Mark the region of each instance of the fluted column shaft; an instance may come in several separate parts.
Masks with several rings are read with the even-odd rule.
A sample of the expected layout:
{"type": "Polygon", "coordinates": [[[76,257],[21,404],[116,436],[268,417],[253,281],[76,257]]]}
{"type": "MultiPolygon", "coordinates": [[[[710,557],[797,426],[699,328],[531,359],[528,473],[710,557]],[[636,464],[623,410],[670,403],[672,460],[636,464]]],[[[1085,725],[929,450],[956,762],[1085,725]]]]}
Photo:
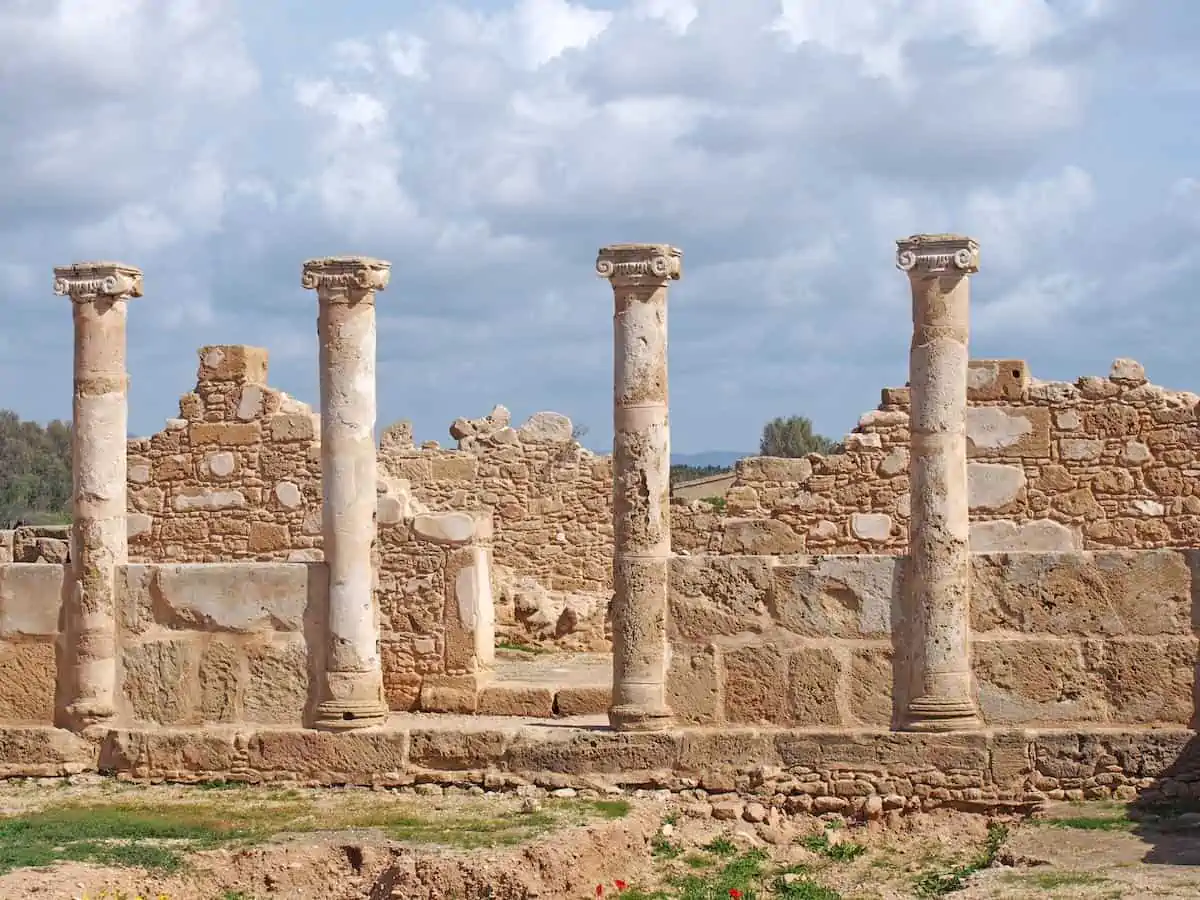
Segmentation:
{"type": "Polygon", "coordinates": [[[303,286],[317,289],[319,309],[322,520],[324,558],[329,577],[327,631],[321,699],[316,709],[315,726],[331,729],[349,729],[381,724],[386,717],[379,646],[379,611],[374,589],[372,551],[376,535],[376,448],[374,438],[376,415],[376,342],[375,293],[388,285],[390,264],[368,258],[338,257],[310,260],[303,265],[303,286]]]}
{"type": "Polygon", "coordinates": [[[973,239],[954,235],[917,235],[898,242],[897,265],[909,274],[912,296],[913,335],[910,356],[910,443],[911,447],[910,602],[918,645],[912,655],[918,667],[913,692],[902,725],[908,730],[949,731],[981,726],[971,673],[969,520],[966,429],[969,322],[969,276],[978,270],[978,245],[973,239]]]}
{"type": "Polygon", "coordinates": [[[133,267],[116,263],[83,263],[55,269],[54,293],[71,298],[74,324],[74,358],[72,452],[73,483],[71,549],[71,588],[65,617],[68,661],[65,696],[66,725],[81,728],[103,724],[116,715],[117,648],[115,579],[117,567],[127,563],[127,399],[126,336],[127,299],[142,296],[143,272],[133,267]]]}
{"type": "Polygon", "coordinates": [[[671,554],[670,519],[670,442],[668,408],[667,323],[667,286],[680,277],[681,251],[671,246],[623,244],[601,249],[596,271],[610,280],[614,293],[614,449],[613,453],[614,589],[611,611],[613,638],[613,689],[609,716],[612,727],[621,730],[655,730],[670,726],[672,718],[665,692],[670,650],[667,640],[669,563],[671,554]]]}

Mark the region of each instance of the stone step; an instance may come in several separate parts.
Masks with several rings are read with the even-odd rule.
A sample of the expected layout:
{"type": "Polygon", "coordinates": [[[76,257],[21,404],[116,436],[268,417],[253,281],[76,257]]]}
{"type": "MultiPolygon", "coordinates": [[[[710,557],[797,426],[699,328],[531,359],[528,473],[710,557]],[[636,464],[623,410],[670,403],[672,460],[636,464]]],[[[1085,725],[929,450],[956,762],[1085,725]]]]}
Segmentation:
{"type": "Polygon", "coordinates": [[[535,682],[499,681],[486,685],[481,689],[478,700],[477,715],[516,716],[542,718],[604,714],[610,705],[611,688],[608,684],[574,685],[562,687],[535,682]]]}

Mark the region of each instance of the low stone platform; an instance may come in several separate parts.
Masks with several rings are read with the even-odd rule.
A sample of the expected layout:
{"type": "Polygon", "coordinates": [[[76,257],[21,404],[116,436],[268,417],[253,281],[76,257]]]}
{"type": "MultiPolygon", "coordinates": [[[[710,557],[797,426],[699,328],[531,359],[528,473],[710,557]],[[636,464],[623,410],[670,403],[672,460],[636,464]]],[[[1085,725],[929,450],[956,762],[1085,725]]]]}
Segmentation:
{"type": "Polygon", "coordinates": [[[477,712],[482,715],[537,717],[570,717],[605,714],[610,704],[612,676],[612,659],[610,653],[537,654],[499,652],[492,669],[492,679],[479,690],[477,712]]]}
{"type": "Polygon", "coordinates": [[[638,734],[612,732],[600,717],[554,718],[394,715],[385,726],[338,734],[307,730],[208,726],[203,729],[106,729],[89,738],[51,727],[0,728],[0,776],[59,776],[100,770],[133,779],[191,781],[215,779],[393,786],[429,783],[505,789],[531,783],[549,788],[660,789],[695,797],[728,794],[763,797],[791,811],[841,812],[868,816],[881,810],[928,809],[944,806],[984,811],[1056,799],[1167,797],[1200,799],[1200,742],[1194,732],[1181,729],[1000,730],[936,735],[874,731],[834,731],[810,729],[690,728],[638,734]]]}

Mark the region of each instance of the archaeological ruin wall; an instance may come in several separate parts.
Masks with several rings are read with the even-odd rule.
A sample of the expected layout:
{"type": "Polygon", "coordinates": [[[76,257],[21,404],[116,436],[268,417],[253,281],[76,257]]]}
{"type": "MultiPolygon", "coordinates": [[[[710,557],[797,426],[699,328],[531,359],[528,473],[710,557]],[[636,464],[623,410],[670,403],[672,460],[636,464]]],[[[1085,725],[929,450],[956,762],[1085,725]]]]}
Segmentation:
{"type": "MultiPolygon", "coordinates": [[[[969,369],[967,422],[969,498],[972,548],[978,550],[1146,549],[1196,546],[1200,541],[1200,495],[1195,486],[1200,470],[1200,429],[1196,393],[1166,390],[1147,381],[1142,365],[1123,358],[1114,363],[1109,377],[1083,377],[1074,383],[1037,381],[1021,360],[972,360],[969,369]]],[[[734,482],[720,504],[696,502],[673,504],[674,540],[678,551],[741,554],[904,553],[909,543],[909,388],[884,388],[879,408],[864,415],[845,443],[845,453],[796,459],[751,457],[738,462],[734,482]]]]}
{"type": "MultiPolygon", "coordinates": [[[[979,270],[979,244],[958,235],[917,235],[897,243],[914,302],[909,389],[891,391],[837,457],[743,462],[726,512],[688,554],[689,526],[670,508],[665,317],[669,284],[681,277],[681,251],[668,245],[612,245],[601,250],[596,272],[610,282],[614,307],[614,456],[609,462],[575,452],[568,422],[547,413],[514,430],[502,410],[452,426],[459,450],[414,446],[404,425],[374,441],[374,301],[390,280],[385,261],[332,257],[305,262],[302,285],[317,292],[321,414],[267,388],[264,350],[205,347],[197,387],[161,435],[126,443],[125,302],[141,295],[141,272],[109,262],[56,269],[56,291],[70,299],[75,319],[74,511],[69,555],[58,533],[18,529],[6,535],[0,569],[0,776],[107,770],[147,777],[303,778],[321,782],[511,784],[504,772],[569,786],[598,774],[632,784],[743,790],[778,764],[796,784],[796,807],[853,812],[1073,796],[1129,796],[1196,767],[1182,759],[1195,736],[1200,658],[1200,550],[1154,544],[1179,539],[1195,473],[1190,468],[1195,398],[1148,387],[1137,365],[1122,360],[1109,378],[1048,387],[1030,380],[1019,363],[967,360],[969,277],[979,270]],[[610,517],[611,678],[576,706],[558,702],[555,658],[522,683],[496,677],[497,549],[507,520],[548,535],[545,513],[527,520],[497,511],[532,497],[564,502],[586,466],[610,492],[591,523],[610,517]],[[845,489],[862,504],[800,526],[779,515],[845,489]],[[846,528],[871,552],[817,553],[825,523],[846,528]],[[607,710],[608,730],[585,720],[503,723],[501,715],[542,718],[607,710]],[[1130,549],[1095,544],[1125,530],[1147,546],[1130,549]],[[563,453],[565,481],[553,483],[552,453],[563,453]],[[493,478],[529,482],[508,495],[493,478]]],[[[543,578],[572,578],[552,555],[543,578]]]]}
{"type": "MultiPolygon", "coordinates": [[[[833,728],[899,728],[917,676],[911,655],[918,638],[904,597],[911,588],[908,557],[879,555],[781,556],[706,555],[675,557],[671,565],[670,624],[673,655],[670,679],[672,707],[696,724],[823,726],[833,728]]],[[[1057,727],[1070,724],[1194,726],[1199,643],[1193,617],[1200,604],[1200,552],[1188,550],[980,553],[971,555],[971,660],[982,721],[988,726],[1057,727]]]]}

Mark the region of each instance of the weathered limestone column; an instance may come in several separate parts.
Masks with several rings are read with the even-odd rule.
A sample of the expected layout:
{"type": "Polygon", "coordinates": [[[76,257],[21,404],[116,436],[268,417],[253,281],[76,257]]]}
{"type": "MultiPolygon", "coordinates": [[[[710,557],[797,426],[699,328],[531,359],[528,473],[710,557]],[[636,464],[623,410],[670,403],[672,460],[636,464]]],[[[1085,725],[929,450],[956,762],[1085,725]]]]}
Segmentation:
{"type": "Polygon", "coordinates": [[[376,292],[388,287],[391,263],[364,257],[334,257],[308,260],[303,264],[302,285],[317,291],[319,308],[321,450],[323,551],[329,575],[327,639],[321,700],[317,706],[314,725],[330,729],[349,729],[381,724],[386,717],[379,646],[379,614],[374,589],[372,550],[374,545],[377,479],[374,431],[376,420],[376,292]]]}
{"type": "Polygon", "coordinates": [[[911,517],[910,521],[911,605],[918,645],[912,648],[918,672],[902,727],[917,731],[949,731],[979,727],[981,723],[975,699],[970,657],[970,572],[966,426],[969,322],[969,275],[978,271],[979,245],[971,238],[954,235],[915,235],[897,242],[897,266],[909,275],[912,295],[913,335],[910,356],[911,517]]]}
{"type": "Polygon", "coordinates": [[[114,262],[95,262],[55,268],[54,293],[71,298],[74,324],[74,372],[72,450],[73,479],[71,551],[71,597],[65,618],[68,661],[64,696],[67,725],[81,729],[107,722],[115,715],[117,651],[115,577],[117,567],[127,562],[127,415],[126,324],[128,299],[143,296],[143,273],[137,268],[114,262]]]}
{"type": "Polygon", "coordinates": [[[598,274],[610,280],[614,293],[614,435],[613,474],[614,542],[614,593],[611,610],[613,638],[613,689],[609,720],[617,730],[659,730],[673,723],[666,697],[666,678],[669,662],[667,631],[669,563],[671,554],[669,495],[670,465],[667,346],[667,287],[681,275],[681,251],[666,244],[618,244],[601,249],[596,266],[598,274]]]}

